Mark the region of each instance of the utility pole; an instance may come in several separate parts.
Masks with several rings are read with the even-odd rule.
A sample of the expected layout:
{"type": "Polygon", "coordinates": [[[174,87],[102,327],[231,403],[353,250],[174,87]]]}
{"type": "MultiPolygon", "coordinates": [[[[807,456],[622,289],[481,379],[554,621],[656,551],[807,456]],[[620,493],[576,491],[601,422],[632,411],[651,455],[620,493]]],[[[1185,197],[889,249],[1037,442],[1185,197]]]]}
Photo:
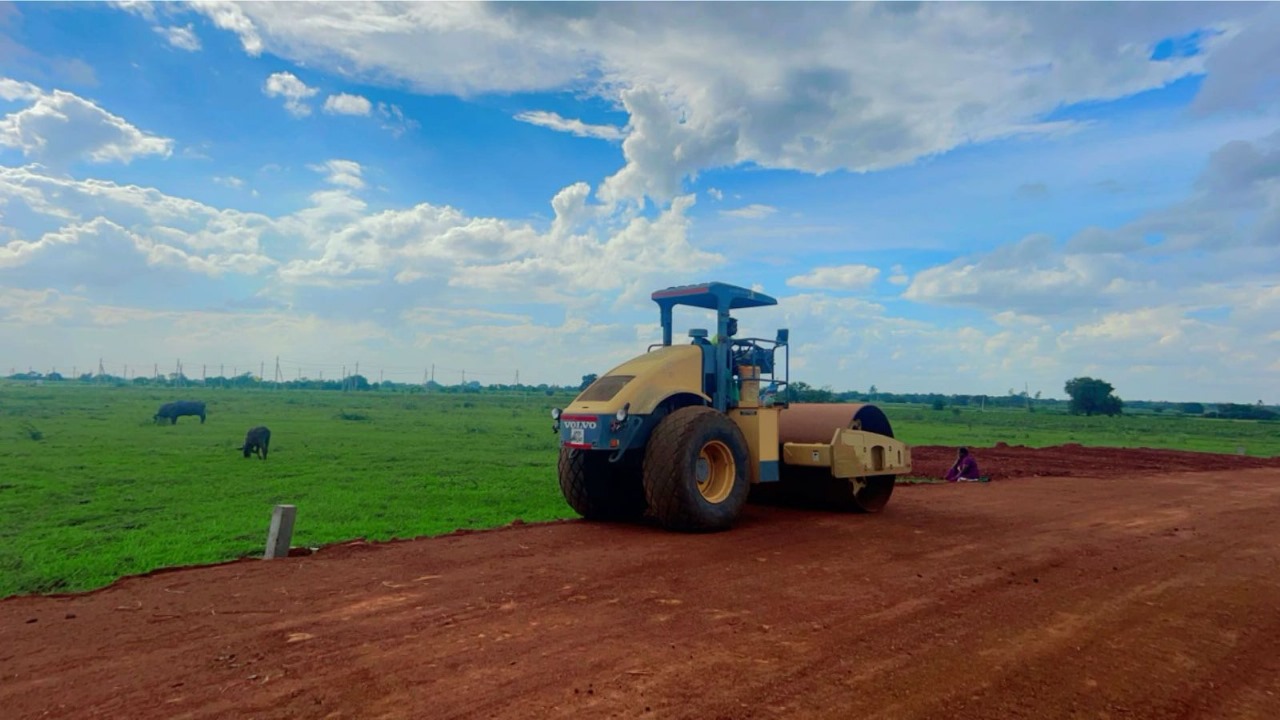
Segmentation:
{"type": "Polygon", "coordinates": [[[159,363],[153,363],[153,371],[156,381],[159,381],[158,364],[159,363]]]}
{"type": "Polygon", "coordinates": [[[430,378],[433,383],[434,381],[434,375],[435,367],[434,362],[431,366],[431,376],[430,378]]]}
{"type": "Polygon", "coordinates": [[[260,360],[260,372],[258,378],[260,387],[264,379],[265,367],[265,362],[260,360]]]}

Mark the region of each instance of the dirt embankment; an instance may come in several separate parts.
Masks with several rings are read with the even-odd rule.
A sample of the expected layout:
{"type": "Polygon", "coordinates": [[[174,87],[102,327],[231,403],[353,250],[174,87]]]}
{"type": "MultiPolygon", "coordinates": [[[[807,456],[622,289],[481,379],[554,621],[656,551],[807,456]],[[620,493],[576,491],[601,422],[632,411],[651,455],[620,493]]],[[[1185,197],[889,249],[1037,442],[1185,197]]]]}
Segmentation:
{"type": "MultiPolygon", "coordinates": [[[[1219,471],[1264,468],[1280,468],[1280,457],[1266,458],[1146,448],[1124,449],[1097,447],[1086,447],[1076,444],[1036,448],[999,443],[993,448],[970,448],[983,474],[995,480],[1036,477],[1076,476],[1099,477],[1125,477],[1141,473],[1219,471]]],[[[913,475],[942,478],[956,458],[956,448],[943,446],[917,446],[912,448],[913,475]]]]}

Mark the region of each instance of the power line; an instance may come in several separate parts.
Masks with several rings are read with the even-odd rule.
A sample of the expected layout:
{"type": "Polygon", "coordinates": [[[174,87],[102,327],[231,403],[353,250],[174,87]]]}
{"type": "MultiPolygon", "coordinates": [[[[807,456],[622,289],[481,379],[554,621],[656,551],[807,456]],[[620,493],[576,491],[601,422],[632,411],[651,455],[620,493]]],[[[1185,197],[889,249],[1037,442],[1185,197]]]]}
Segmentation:
{"type": "MultiPolygon", "coordinates": [[[[329,377],[329,382],[340,381],[343,389],[352,390],[364,386],[359,377],[371,384],[376,379],[379,384],[421,384],[425,386],[436,383],[437,372],[459,378],[460,384],[504,385],[508,383],[519,385],[528,379],[520,368],[450,366],[432,362],[417,366],[401,365],[379,365],[376,378],[366,378],[363,373],[362,361],[344,363],[305,362],[274,355],[272,381],[278,387],[289,385],[288,375],[294,375],[297,381],[329,377]]],[[[164,373],[159,372],[159,363],[153,362],[150,376],[136,369],[146,366],[144,362],[121,362],[100,356],[95,370],[85,374],[86,379],[106,383],[112,382],[114,373],[108,373],[106,367],[110,364],[118,368],[119,377],[126,381],[137,379],[169,384],[174,387],[187,387],[196,385],[229,387],[247,379],[266,388],[265,359],[259,361],[259,374],[250,378],[248,371],[243,379],[238,369],[242,366],[252,367],[252,363],[234,363],[230,375],[226,371],[226,362],[200,362],[200,378],[188,377],[186,373],[187,360],[175,358],[172,372],[164,373]]],[[[71,378],[80,379],[79,363],[58,364],[50,373],[58,373],[58,367],[72,364],[71,378]]],[[[9,374],[17,374],[16,365],[9,374]]]]}

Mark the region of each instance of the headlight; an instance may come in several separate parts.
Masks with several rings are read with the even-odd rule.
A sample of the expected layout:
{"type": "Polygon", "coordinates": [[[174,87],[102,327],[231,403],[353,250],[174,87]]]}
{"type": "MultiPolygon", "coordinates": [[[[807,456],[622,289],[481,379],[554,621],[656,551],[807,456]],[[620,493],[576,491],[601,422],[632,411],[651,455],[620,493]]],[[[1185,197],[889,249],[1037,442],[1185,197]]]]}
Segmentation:
{"type": "Polygon", "coordinates": [[[620,423],[626,420],[629,410],[629,403],[627,403],[615,413],[615,417],[616,421],[620,423]]]}
{"type": "Polygon", "coordinates": [[[551,411],[551,417],[555,420],[559,420],[561,416],[562,412],[560,408],[553,408],[551,411]]]}

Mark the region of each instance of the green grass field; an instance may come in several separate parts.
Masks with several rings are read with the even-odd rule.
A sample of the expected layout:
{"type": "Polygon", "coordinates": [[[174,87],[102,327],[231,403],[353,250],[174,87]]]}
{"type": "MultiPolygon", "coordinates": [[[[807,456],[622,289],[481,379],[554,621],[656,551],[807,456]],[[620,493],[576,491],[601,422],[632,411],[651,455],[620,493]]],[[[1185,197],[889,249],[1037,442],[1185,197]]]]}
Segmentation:
{"type": "Polygon", "coordinates": [[[1046,412],[1029,413],[1021,409],[980,410],[966,407],[954,415],[951,409],[936,411],[920,405],[882,405],[898,436],[913,445],[933,445],[990,447],[998,442],[1036,447],[1074,443],[1088,446],[1157,448],[1235,454],[1243,447],[1247,455],[1269,457],[1280,455],[1280,423],[1213,419],[1169,413],[1128,414],[1115,417],[1088,417],[1046,412]]]}
{"type": "MultiPolygon", "coordinates": [[[[293,544],[312,546],[360,537],[382,540],[501,525],[518,518],[531,522],[573,516],[559,494],[555,473],[556,444],[547,410],[569,397],[230,390],[166,390],[0,384],[0,597],[18,593],[78,591],[101,586],[121,576],[167,566],[214,562],[262,553],[272,507],[281,502],[299,506],[293,544]],[[160,403],[182,397],[201,398],[210,404],[207,424],[186,416],[175,426],[153,424],[150,419],[160,403]],[[259,423],[273,432],[269,460],[243,459],[239,450],[246,429],[259,423]]],[[[910,443],[988,446],[998,441],[1033,446],[1078,442],[1085,445],[1166,447],[1232,453],[1242,446],[1252,455],[1280,455],[1280,435],[1275,424],[1150,415],[1114,418],[1082,418],[1021,411],[937,411],[917,406],[885,406],[898,436],[910,443]]]]}

